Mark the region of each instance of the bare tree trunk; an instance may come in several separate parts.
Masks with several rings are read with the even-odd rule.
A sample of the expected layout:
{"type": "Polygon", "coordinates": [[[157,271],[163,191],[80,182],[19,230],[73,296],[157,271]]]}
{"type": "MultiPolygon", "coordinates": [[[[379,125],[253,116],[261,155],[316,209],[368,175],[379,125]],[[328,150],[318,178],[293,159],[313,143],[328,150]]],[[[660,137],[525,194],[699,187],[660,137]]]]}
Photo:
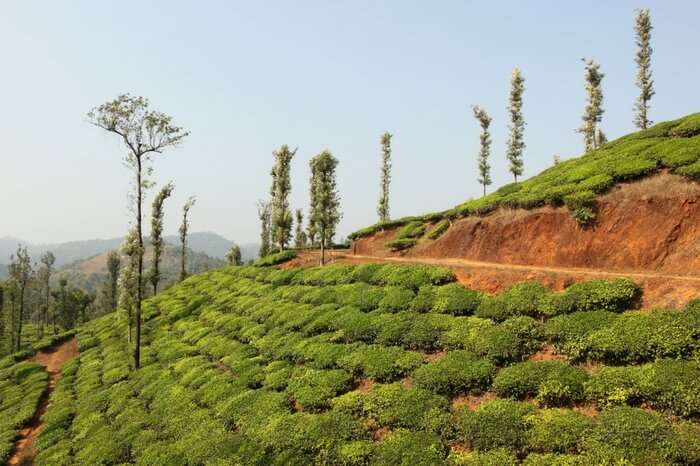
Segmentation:
{"type": "Polygon", "coordinates": [[[135,314],[135,339],[134,358],[135,368],[140,369],[140,353],[141,331],[141,311],[142,289],[143,259],[142,213],[142,166],[141,155],[136,157],[138,162],[137,183],[137,229],[139,246],[138,257],[137,296],[135,314]]]}

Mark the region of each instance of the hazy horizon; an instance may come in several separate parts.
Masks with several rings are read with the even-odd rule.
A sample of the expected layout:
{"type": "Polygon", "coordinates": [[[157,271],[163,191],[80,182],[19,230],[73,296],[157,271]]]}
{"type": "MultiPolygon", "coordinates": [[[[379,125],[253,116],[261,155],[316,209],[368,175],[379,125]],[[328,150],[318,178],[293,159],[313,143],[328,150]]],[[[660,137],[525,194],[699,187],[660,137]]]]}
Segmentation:
{"type": "MultiPolygon", "coordinates": [[[[119,237],[127,231],[129,174],[120,161],[125,151],[116,138],[88,124],[85,115],[91,108],[126,92],[149,98],[153,109],[164,111],[192,133],[181,146],[155,158],[153,179],[160,185],[172,179],[177,187],[166,209],[166,232],[177,232],[182,204],[192,194],[199,198],[191,214],[192,231],[214,232],[240,244],[258,242],[257,200],[268,197],[273,150],[284,144],[299,148],[292,167],[291,208],[308,208],[308,160],[327,147],[339,158],[338,180],[343,214],[336,239],[376,221],[381,132],[394,133],[391,215],[397,217],[447,209],[481,193],[476,174],[479,129],[471,114],[470,104],[482,105],[492,116],[492,190],[511,180],[505,162],[506,108],[511,70],[519,65],[525,78],[524,112],[526,122],[525,179],[551,165],[554,154],[567,158],[582,154],[582,136],[576,132],[584,104],[583,57],[595,58],[604,73],[605,112],[601,126],[611,140],[634,130],[632,106],[636,95],[633,22],[636,8],[650,7],[654,26],[652,63],[656,93],[651,102],[651,119],[661,122],[698,111],[700,65],[695,59],[694,37],[700,2],[593,2],[565,5],[554,1],[531,3],[424,2],[264,3],[207,2],[206,9],[190,2],[30,2],[7,2],[0,20],[4,70],[0,78],[0,126],[4,130],[0,186],[5,220],[0,233],[37,244],[119,237]]],[[[147,219],[154,190],[145,202],[147,219]]]]}

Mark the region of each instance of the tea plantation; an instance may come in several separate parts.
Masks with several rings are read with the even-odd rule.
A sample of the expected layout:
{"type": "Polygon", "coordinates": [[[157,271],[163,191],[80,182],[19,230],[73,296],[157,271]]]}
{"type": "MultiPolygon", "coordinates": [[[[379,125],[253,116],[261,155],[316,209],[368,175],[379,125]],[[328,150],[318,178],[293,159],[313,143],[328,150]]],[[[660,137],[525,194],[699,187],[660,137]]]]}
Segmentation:
{"type": "Polygon", "coordinates": [[[659,123],[648,129],[624,136],[580,157],[564,161],[522,182],[508,184],[490,194],[464,203],[446,211],[415,217],[409,217],[376,224],[353,233],[351,239],[371,235],[380,230],[402,226],[395,239],[385,246],[393,250],[403,250],[414,246],[422,236],[435,241],[450,225],[445,220],[468,216],[486,215],[500,207],[531,209],[548,205],[556,207],[566,206],[577,221],[583,225],[595,222],[596,198],[620,183],[652,175],[663,169],[696,181],[700,180],[700,112],[677,120],[659,123]],[[426,230],[425,224],[438,222],[431,230],[426,230]]]}
{"type": "MultiPolygon", "coordinates": [[[[115,313],[88,323],[77,334],[81,355],[65,365],[38,441],[37,465],[142,465],[491,465],[700,464],[700,302],[690,302],[684,311],[636,311],[641,291],[627,279],[581,282],[558,294],[533,283],[520,284],[495,297],[462,287],[451,272],[431,266],[339,265],[306,269],[281,269],[266,267],[232,267],[195,276],[147,301],[142,369],[132,372],[124,313],[115,313]]],[[[40,391],[45,376],[29,362],[6,368],[0,378],[17,380],[25,394],[40,391]]],[[[24,411],[4,384],[0,401],[9,431],[23,420],[24,411]]],[[[22,397],[21,406],[32,404],[35,395],[22,397]]]]}

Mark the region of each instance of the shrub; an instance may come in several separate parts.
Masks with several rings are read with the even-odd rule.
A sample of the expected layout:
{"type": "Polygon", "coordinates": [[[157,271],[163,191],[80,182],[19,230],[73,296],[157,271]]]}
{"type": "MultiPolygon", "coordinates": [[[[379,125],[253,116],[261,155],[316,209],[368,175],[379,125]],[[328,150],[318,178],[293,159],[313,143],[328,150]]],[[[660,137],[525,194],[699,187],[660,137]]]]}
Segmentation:
{"type": "Polygon", "coordinates": [[[594,280],[577,282],[566,289],[565,293],[566,299],[569,305],[567,312],[587,311],[596,311],[603,310],[613,312],[621,312],[634,307],[639,304],[639,300],[641,297],[641,290],[638,285],[628,279],[622,278],[611,280],[594,280]]]}
{"type": "Polygon", "coordinates": [[[635,464],[664,464],[674,460],[678,453],[677,440],[670,424],[658,414],[628,407],[617,407],[604,410],[598,417],[598,422],[595,428],[585,440],[586,448],[590,450],[610,448],[616,450],[635,464]]]}
{"type": "Polygon", "coordinates": [[[595,221],[596,215],[594,210],[596,206],[596,196],[594,192],[590,191],[581,191],[564,196],[564,202],[574,218],[579,224],[586,226],[591,224],[595,221]]]}
{"type": "Polygon", "coordinates": [[[548,339],[553,342],[559,353],[566,355],[574,361],[585,359],[588,349],[587,338],[589,334],[598,330],[606,328],[612,325],[620,316],[611,312],[603,311],[592,311],[588,312],[577,312],[567,315],[558,316],[548,320],[545,325],[545,334],[548,339]]]}
{"type": "Polygon", "coordinates": [[[681,123],[676,125],[670,131],[670,135],[676,137],[684,137],[686,138],[695,136],[700,134],[700,114],[697,113],[684,118],[681,123]]]}
{"type": "Polygon", "coordinates": [[[477,357],[472,353],[461,350],[447,352],[442,358],[418,368],[414,374],[414,378],[418,385],[440,394],[448,396],[452,396],[462,393],[478,393],[489,387],[494,370],[494,366],[488,361],[477,357]]]}
{"type": "Polygon", "coordinates": [[[600,406],[607,407],[628,404],[633,404],[638,402],[640,398],[640,393],[636,376],[636,367],[601,367],[585,382],[584,391],[586,399],[596,401],[600,406]]]}
{"type": "Polygon", "coordinates": [[[450,221],[446,219],[441,221],[432,228],[427,237],[432,240],[436,240],[446,232],[450,225],[450,221]]]}
{"type": "Polygon", "coordinates": [[[479,317],[488,318],[500,321],[504,320],[510,317],[524,315],[534,317],[541,315],[542,301],[552,293],[538,282],[524,282],[512,286],[502,294],[490,297],[484,297],[475,314],[479,317]]]}
{"type": "Polygon", "coordinates": [[[272,266],[277,265],[295,258],[297,255],[295,251],[288,250],[272,254],[257,260],[254,265],[258,267],[272,266]]]}
{"type": "Polygon", "coordinates": [[[410,307],[411,311],[423,313],[430,312],[433,308],[437,293],[436,291],[436,287],[429,285],[425,285],[420,287],[410,307]]]}
{"type": "Polygon", "coordinates": [[[465,315],[472,314],[477,308],[481,300],[481,294],[477,291],[468,289],[457,283],[452,283],[442,286],[437,289],[433,310],[435,312],[456,315],[465,315]]]}
{"type": "Polygon", "coordinates": [[[384,296],[379,303],[379,310],[387,312],[397,312],[407,310],[409,309],[415,296],[413,292],[409,289],[398,287],[387,287],[384,292],[384,296]]]}
{"type": "Polygon", "coordinates": [[[424,234],[425,228],[422,221],[411,221],[400,229],[397,234],[397,239],[414,238],[418,238],[424,234]]]}
{"type": "Polygon", "coordinates": [[[422,286],[427,285],[441,285],[455,281],[456,278],[452,272],[445,268],[423,265],[415,265],[405,266],[404,265],[385,265],[373,275],[372,282],[378,285],[387,286],[396,286],[410,289],[416,291],[422,286]]]}
{"type": "Polygon", "coordinates": [[[351,372],[380,381],[392,380],[409,373],[414,369],[422,364],[422,358],[419,353],[409,352],[397,347],[385,347],[377,345],[369,345],[360,348],[339,360],[339,366],[351,372]]]}
{"type": "Polygon", "coordinates": [[[545,453],[576,453],[585,436],[596,424],[593,420],[585,415],[569,409],[544,409],[527,417],[528,428],[527,433],[527,441],[530,450],[545,453]]]}
{"type": "Polygon", "coordinates": [[[513,362],[521,361],[537,351],[541,346],[543,337],[542,324],[529,317],[523,316],[508,319],[498,325],[485,329],[483,333],[476,336],[476,340],[471,347],[464,348],[471,349],[478,354],[486,356],[498,365],[513,362]]]}
{"type": "Polygon", "coordinates": [[[588,378],[586,373],[583,369],[570,366],[560,361],[538,361],[519,363],[501,370],[494,380],[493,389],[498,395],[522,399],[529,397],[536,397],[541,404],[548,406],[559,406],[574,403],[580,401],[584,398],[584,383],[588,378]]]}
{"type": "Polygon", "coordinates": [[[436,435],[425,432],[413,432],[405,430],[398,430],[388,435],[386,439],[375,444],[374,453],[372,457],[372,464],[391,466],[433,466],[437,464],[441,464],[446,454],[446,449],[440,440],[436,435]]]}
{"type": "Polygon", "coordinates": [[[343,370],[319,370],[301,367],[294,372],[288,384],[287,390],[292,397],[306,410],[314,411],[329,407],[329,403],[332,398],[350,389],[352,381],[351,376],[343,370]]]}
{"type": "Polygon", "coordinates": [[[400,382],[384,385],[376,385],[366,396],[364,404],[364,411],[382,426],[394,428],[405,428],[416,429],[422,426],[428,413],[432,413],[436,410],[446,412],[449,406],[446,399],[421,388],[404,388],[400,382]]]}
{"type": "Polygon", "coordinates": [[[475,451],[466,453],[458,452],[451,452],[447,459],[447,464],[451,466],[517,466],[519,463],[516,456],[510,451],[504,448],[500,448],[484,452],[479,452],[475,451]]]}
{"type": "Polygon", "coordinates": [[[463,411],[460,422],[463,437],[475,450],[484,451],[499,448],[504,448],[518,452],[523,451],[527,444],[527,417],[535,411],[534,407],[526,403],[507,400],[496,400],[483,404],[474,412],[463,411]]]}
{"type": "Polygon", "coordinates": [[[394,251],[400,251],[412,248],[417,242],[417,240],[410,238],[400,238],[402,239],[397,239],[390,241],[386,243],[386,247],[394,251]]]}

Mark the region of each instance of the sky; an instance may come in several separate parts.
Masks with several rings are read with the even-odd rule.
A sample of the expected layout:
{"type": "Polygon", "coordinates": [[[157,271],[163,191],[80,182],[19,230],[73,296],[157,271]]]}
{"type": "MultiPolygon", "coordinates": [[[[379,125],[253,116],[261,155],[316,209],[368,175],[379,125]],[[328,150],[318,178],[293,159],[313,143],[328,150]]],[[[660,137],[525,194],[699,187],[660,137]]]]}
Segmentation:
{"type": "MultiPolygon", "coordinates": [[[[381,133],[392,132],[393,164],[390,204],[392,218],[447,209],[481,193],[476,174],[479,129],[469,106],[482,105],[492,116],[492,190],[511,181],[505,158],[509,83],[512,69],[519,66],[525,78],[525,178],[552,164],[553,156],[574,157],[582,153],[582,136],[576,132],[584,105],[583,56],[602,64],[605,113],[601,127],[611,139],[634,131],[632,106],[636,95],[633,22],[636,8],[650,7],[654,26],[652,63],[656,91],[649,116],[657,122],[700,111],[700,63],[697,59],[697,19],[700,15],[700,1],[543,1],[287,1],[72,1],[4,0],[0,20],[0,198],[3,202],[0,234],[38,243],[116,237],[128,229],[127,193],[131,176],[121,162],[125,149],[116,137],[87,123],[87,111],[125,92],[149,98],[152,108],[167,113],[192,134],[180,146],[155,157],[153,180],[160,186],[171,179],[177,187],[166,208],[166,233],[176,233],[184,200],[195,194],[198,202],[191,212],[191,231],[213,231],[242,244],[259,240],[256,201],[268,198],[273,150],[284,144],[299,148],[292,165],[291,207],[308,210],[309,159],[326,148],[339,159],[338,180],[343,218],[338,228],[338,239],[377,220],[381,133]]],[[[146,201],[148,216],[154,190],[146,201]]]]}

